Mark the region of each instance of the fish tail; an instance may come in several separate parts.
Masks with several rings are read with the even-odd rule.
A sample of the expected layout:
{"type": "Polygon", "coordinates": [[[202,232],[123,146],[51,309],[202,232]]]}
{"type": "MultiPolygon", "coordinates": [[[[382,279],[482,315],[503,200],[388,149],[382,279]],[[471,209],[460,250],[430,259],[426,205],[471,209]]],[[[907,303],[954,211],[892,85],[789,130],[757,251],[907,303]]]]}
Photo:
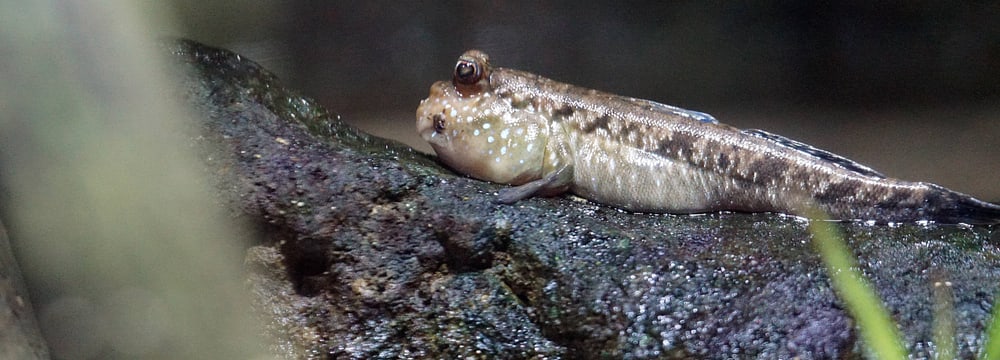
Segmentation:
{"type": "Polygon", "coordinates": [[[966,197],[959,201],[957,205],[948,216],[950,223],[963,223],[976,225],[981,224],[1000,224],[1000,205],[995,204],[968,197],[966,197]]]}
{"type": "Polygon", "coordinates": [[[930,221],[945,224],[958,224],[985,225],[1000,224],[1000,205],[980,200],[965,194],[947,189],[938,185],[926,183],[903,183],[907,186],[890,188],[889,193],[880,193],[874,198],[859,203],[835,201],[819,204],[820,208],[828,213],[831,217],[844,220],[872,220],[880,223],[930,221]]]}
{"type": "Polygon", "coordinates": [[[965,194],[953,191],[934,185],[935,195],[928,197],[928,206],[927,214],[930,219],[937,222],[954,224],[961,223],[973,225],[979,225],[1000,224],[1000,205],[980,200],[965,194]]]}

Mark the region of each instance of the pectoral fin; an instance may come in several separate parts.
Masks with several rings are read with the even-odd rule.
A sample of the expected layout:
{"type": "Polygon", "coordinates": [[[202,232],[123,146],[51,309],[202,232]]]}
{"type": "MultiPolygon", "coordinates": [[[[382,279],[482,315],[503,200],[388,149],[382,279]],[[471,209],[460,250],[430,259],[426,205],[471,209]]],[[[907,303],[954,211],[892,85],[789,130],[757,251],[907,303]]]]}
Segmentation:
{"type": "Polygon", "coordinates": [[[572,181],[572,166],[564,166],[548,174],[541,179],[535,180],[515,187],[503,189],[499,192],[498,201],[504,204],[511,204],[523,199],[535,196],[547,196],[556,195],[566,191],[569,187],[572,181]]]}

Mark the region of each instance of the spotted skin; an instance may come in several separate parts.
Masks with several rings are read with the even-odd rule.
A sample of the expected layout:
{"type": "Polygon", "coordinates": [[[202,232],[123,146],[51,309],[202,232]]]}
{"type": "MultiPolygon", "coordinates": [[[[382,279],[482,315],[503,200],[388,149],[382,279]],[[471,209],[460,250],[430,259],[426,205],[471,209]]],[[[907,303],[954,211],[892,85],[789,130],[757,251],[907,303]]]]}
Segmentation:
{"type": "Polygon", "coordinates": [[[624,97],[562,83],[522,71],[492,67],[486,54],[473,49],[460,56],[451,82],[435,82],[417,110],[417,131],[433,148],[443,162],[462,174],[488,181],[517,186],[501,191],[499,201],[509,203],[533,196],[550,196],[570,191],[588,199],[635,212],[697,213],[724,210],[802,214],[815,205],[836,219],[887,222],[935,221],[945,223],[991,224],[1000,222],[1000,207],[932,184],[891,179],[869,168],[820,149],[759,130],[741,130],[718,122],[710,115],[644,100],[624,97]]]}

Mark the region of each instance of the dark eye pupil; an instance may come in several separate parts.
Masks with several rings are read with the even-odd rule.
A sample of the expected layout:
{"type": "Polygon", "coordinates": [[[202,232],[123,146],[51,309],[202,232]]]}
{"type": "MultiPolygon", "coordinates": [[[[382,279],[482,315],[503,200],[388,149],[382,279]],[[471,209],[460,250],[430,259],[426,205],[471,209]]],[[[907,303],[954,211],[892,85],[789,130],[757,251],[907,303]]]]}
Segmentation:
{"type": "Polygon", "coordinates": [[[480,80],[480,69],[474,62],[462,60],[458,62],[455,69],[455,79],[460,83],[469,85],[474,84],[480,80]]]}
{"type": "Polygon", "coordinates": [[[434,128],[436,132],[440,133],[444,131],[445,129],[445,120],[443,116],[439,115],[435,115],[433,121],[434,128]]]}

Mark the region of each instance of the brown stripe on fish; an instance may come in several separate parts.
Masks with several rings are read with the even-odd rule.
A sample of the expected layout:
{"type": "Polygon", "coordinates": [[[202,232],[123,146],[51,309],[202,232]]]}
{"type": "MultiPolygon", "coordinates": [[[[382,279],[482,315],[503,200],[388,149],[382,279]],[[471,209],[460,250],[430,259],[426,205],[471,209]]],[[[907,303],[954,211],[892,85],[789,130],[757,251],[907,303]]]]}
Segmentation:
{"type": "Polygon", "coordinates": [[[595,132],[600,129],[610,131],[610,124],[611,118],[606,114],[601,115],[587,121],[580,121],[579,123],[580,129],[583,134],[591,134],[595,132]]]}
{"type": "Polygon", "coordinates": [[[813,198],[822,204],[847,203],[845,202],[866,204],[880,211],[893,209],[897,211],[908,208],[922,208],[928,205],[927,191],[910,187],[898,187],[872,186],[858,179],[841,179],[836,181],[832,181],[817,192],[813,194],[813,198]]]}
{"type": "Polygon", "coordinates": [[[737,175],[733,170],[734,160],[737,164],[741,161],[735,153],[728,153],[718,144],[706,141],[701,137],[679,132],[672,132],[663,135],[655,148],[646,150],[664,158],[685,162],[697,168],[712,172],[737,175]],[[725,166],[720,166],[720,158],[725,166]]]}
{"type": "Polygon", "coordinates": [[[561,119],[571,117],[574,113],[574,109],[567,104],[563,104],[562,106],[552,111],[553,119],[561,119]]]}
{"type": "MultiPolygon", "coordinates": [[[[696,137],[681,133],[675,133],[665,139],[661,138],[656,149],[653,150],[653,153],[665,158],[682,160],[684,149],[691,149],[697,139],[696,137]]],[[[685,156],[683,159],[688,160],[685,156]]]]}
{"type": "Polygon", "coordinates": [[[813,195],[813,198],[821,203],[831,203],[839,201],[848,196],[864,196],[865,192],[860,191],[864,185],[860,181],[853,179],[841,179],[843,180],[830,182],[823,190],[813,195]]]}
{"type": "Polygon", "coordinates": [[[909,188],[893,188],[891,189],[881,188],[882,191],[877,192],[876,199],[878,199],[876,207],[909,207],[921,205],[927,196],[921,191],[909,188]]]}
{"type": "Polygon", "coordinates": [[[742,182],[760,184],[769,186],[785,183],[808,183],[811,172],[796,168],[786,160],[756,153],[741,153],[739,149],[733,145],[707,141],[697,136],[679,132],[673,132],[666,136],[654,148],[646,150],[664,158],[683,161],[698,168],[721,174],[742,182]]]}
{"type": "Polygon", "coordinates": [[[729,156],[725,153],[718,153],[716,157],[715,167],[721,171],[725,172],[729,172],[729,167],[732,163],[730,161],[729,156]]]}
{"type": "Polygon", "coordinates": [[[772,157],[760,154],[756,154],[754,160],[747,166],[760,175],[762,175],[766,178],[769,177],[774,178],[792,175],[796,175],[801,172],[796,171],[789,173],[791,169],[791,164],[784,159],[772,157]]]}

